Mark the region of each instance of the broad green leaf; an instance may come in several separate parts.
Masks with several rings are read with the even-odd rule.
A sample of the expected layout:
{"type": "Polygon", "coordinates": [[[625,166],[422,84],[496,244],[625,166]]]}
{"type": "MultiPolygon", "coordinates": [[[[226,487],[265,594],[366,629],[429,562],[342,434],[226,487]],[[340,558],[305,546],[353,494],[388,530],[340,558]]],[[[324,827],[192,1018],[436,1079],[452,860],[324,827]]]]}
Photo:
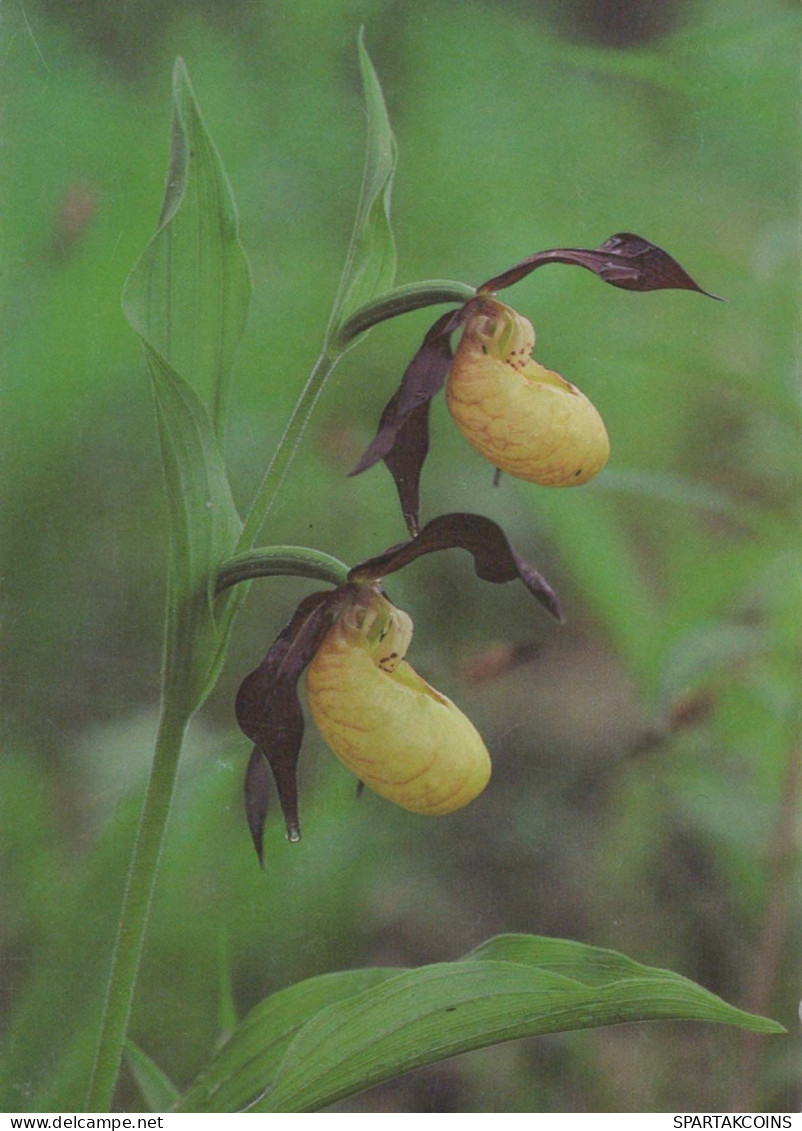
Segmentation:
{"type": "Polygon", "coordinates": [[[365,1088],[415,1068],[475,1048],[517,1038],[629,1022],[665,1019],[692,1019],[731,1023],[760,1032],[782,1032],[782,1026],[737,1010],[695,984],[663,971],[650,970],[645,976],[620,978],[616,972],[611,982],[588,985],[539,966],[487,959],[423,967],[400,975],[322,1011],[300,1030],[279,1067],[274,1086],[252,1110],[279,1112],[316,1111],[365,1088]]]}
{"type": "Polygon", "coordinates": [[[390,290],[395,279],[396,253],[390,218],[392,184],[397,158],[396,145],[388,117],[381,86],[364,44],[364,36],[361,32],[359,42],[359,56],[367,119],[366,154],[360,197],[353,231],[327,334],[327,342],[332,342],[345,319],[376,296],[390,290]]]}
{"type": "Polygon", "coordinates": [[[178,1100],[180,1095],[179,1091],[162,1070],[144,1052],[131,1042],[126,1042],[125,1057],[132,1074],[147,1105],[147,1110],[154,1112],[163,1112],[171,1110],[178,1100]]]}
{"type": "Polygon", "coordinates": [[[234,1031],[238,1022],[238,1016],[233,989],[231,964],[230,960],[227,934],[221,930],[218,936],[218,1021],[221,1034],[226,1038],[234,1031]]]}
{"type": "Polygon", "coordinates": [[[694,985],[682,976],[669,971],[647,967],[615,951],[564,939],[522,934],[506,934],[492,938],[465,956],[464,961],[494,960],[510,962],[546,969],[590,986],[603,985],[626,978],[657,977],[661,982],[670,977],[688,985],[694,985]]]}
{"type": "Polygon", "coordinates": [[[179,1110],[252,1111],[290,1112],[315,1111],[403,1072],[463,1052],[510,1039],[627,1022],[664,1019],[692,1019],[734,1024],[763,1034],[783,1032],[781,1025],[736,1009],[681,975],[641,965],[615,952],[568,941],[524,935],[505,935],[491,940],[458,962],[428,966],[409,971],[385,970],[355,971],[308,980],[269,998],[249,1014],[229,1043],[185,1095],[179,1110]]]}
{"type": "Polygon", "coordinates": [[[220,430],[234,357],[244,326],[250,295],[249,267],[238,237],[238,218],[229,182],[217,151],[205,127],[183,60],[177,59],[173,75],[173,113],[171,153],[167,184],[157,231],[128,278],[123,295],[124,312],[141,337],[211,405],[213,419],[220,430]]]}
{"type": "Polygon", "coordinates": [[[178,1107],[180,1111],[201,1111],[234,1112],[254,1102],[272,1081],[278,1066],[294,1036],[305,1023],[328,1005],[358,993],[396,975],[397,969],[366,968],[320,976],[300,982],[267,998],[252,1010],[211,1063],[192,1084],[178,1107]]]}
{"type": "MultiPolygon", "coordinates": [[[[169,516],[170,541],[164,686],[172,704],[189,713],[198,707],[214,682],[225,647],[225,631],[216,625],[212,607],[214,578],[220,562],[232,553],[240,527],[212,421],[196,390],[210,395],[214,418],[220,428],[227,384],[246,315],[250,286],[247,262],[239,242],[236,209],[224,169],[199,112],[184,64],[179,58],[174,68],[172,145],[168,179],[157,232],[129,276],[123,295],[124,312],[145,347],[155,395],[169,516]]],[[[218,616],[235,603],[231,595],[218,603],[218,616]]]]}
{"type": "Polygon", "coordinates": [[[157,352],[145,344],[156,403],[170,527],[165,668],[164,688],[172,700],[190,712],[198,708],[213,684],[224,653],[225,639],[215,620],[213,605],[215,576],[220,563],[231,553],[237,538],[240,526],[208,413],[193,391],[157,352]]]}

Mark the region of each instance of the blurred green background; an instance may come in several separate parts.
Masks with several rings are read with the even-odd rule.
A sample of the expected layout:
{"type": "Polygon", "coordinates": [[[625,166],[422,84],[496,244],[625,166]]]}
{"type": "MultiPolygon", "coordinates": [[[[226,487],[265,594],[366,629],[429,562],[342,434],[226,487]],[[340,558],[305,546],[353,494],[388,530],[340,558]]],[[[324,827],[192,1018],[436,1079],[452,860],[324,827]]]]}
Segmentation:
{"type": "MultiPolygon", "coordinates": [[[[249,748],[233,724],[233,693],[311,585],[286,578],[254,585],[219,686],[194,727],[180,778],[135,1006],[132,1036],[181,1085],[201,1067],[237,1014],[293,980],[347,966],[447,961],[500,930],[569,936],[682,972],[735,1003],[795,1026],[800,966],[796,812],[799,806],[799,402],[794,373],[798,279],[797,3],[787,0],[403,0],[97,0],[8,2],[3,15],[2,329],[4,522],[0,942],[3,1111],[79,1109],[157,713],[166,538],[159,457],[144,358],[120,311],[120,288],[157,222],[168,154],[171,60],[183,55],[237,197],[255,292],[237,372],[227,454],[240,500],[247,503],[318,351],[351,227],[361,172],[363,123],[355,43],[362,22],[402,153],[393,206],[401,282],[441,276],[476,284],[538,249],[596,245],[616,231],[634,231],[665,247],[726,305],[683,291],[630,294],[563,266],[537,273],[505,295],[538,329],[538,359],[584,388],[606,417],[614,451],[608,471],[573,493],[504,480],[501,486],[435,403],[432,452],[423,479],[424,519],[449,509],[492,515],[562,594],[568,624],[551,625],[520,587],[485,587],[459,552],[416,563],[388,588],[416,622],[413,665],[470,712],[495,757],[492,786],[466,811],[438,821],[405,813],[355,787],[309,726],[303,754],[303,843],[288,846],[274,813],[260,874],[242,815],[241,783],[249,748]]],[[[419,1071],[339,1107],[351,1111],[451,1112],[797,1110],[802,1100],[797,1042],[691,1023],[632,1026],[503,1045],[419,1071]]],[[[356,562],[405,537],[392,483],[384,468],[346,479],[433,314],[425,311],[380,327],[347,356],[324,395],[264,540],[306,543],[356,562]]],[[[126,1073],[118,1104],[139,1111],[143,1103],[126,1073]]]]}

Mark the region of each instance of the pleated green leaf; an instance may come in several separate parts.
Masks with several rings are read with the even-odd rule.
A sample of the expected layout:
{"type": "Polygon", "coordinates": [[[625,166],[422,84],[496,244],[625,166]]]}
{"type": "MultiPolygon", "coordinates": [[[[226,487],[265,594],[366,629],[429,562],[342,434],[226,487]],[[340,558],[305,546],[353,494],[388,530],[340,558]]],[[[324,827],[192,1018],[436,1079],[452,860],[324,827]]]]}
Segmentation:
{"type": "Polygon", "coordinates": [[[158,1065],[132,1042],[127,1042],[125,1048],[125,1059],[146,1104],[146,1110],[154,1112],[170,1111],[179,1099],[179,1091],[158,1065]]]}
{"type": "Polygon", "coordinates": [[[252,1010],[208,1067],[189,1088],[178,1107],[180,1111],[234,1112],[252,1104],[274,1078],[279,1064],[292,1040],[306,1022],[332,1003],[351,997],[398,974],[398,969],[365,968],[320,976],[300,982],[267,998],[252,1010]]]}
{"type": "Polygon", "coordinates": [[[327,335],[328,343],[334,341],[341,326],[352,313],[393,286],[396,266],[396,249],[390,221],[392,183],[397,160],[396,144],[389,120],[381,86],[364,43],[364,36],[360,33],[359,56],[367,120],[366,155],[360,196],[355,223],[327,335]]]}
{"type": "Polygon", "coordinates": [[[302,983],[267,1000],[253,1011],[226,1047],[185,1097],[182,1110],[234,1110],[236,1106],[267,1112],[318,1111],[347,1096],[415,1068],[469,1050],[512,1039],[621,1023],[652,1020],[689,1019],[728,1023],[762,1033],[783,1032],[779,1024],[741,1011],[678,974],[641,965],[615,952],[568,941],[509,934],[489,941],[459,962],[433,965],[409,971],[358,971],[302,983]],[[371,980],[367,986],[358,984],[361,975],[371,980]]]}
{"type": "Polygon", "coordinates": [[[127,318],[143,339],[208,402],[216,427],[221,428],[235,353],[244,327],[250,295],[250,275],[247,260],[238,237],[238,219],[232,192],[219,155],[205,127],[185,65],[179,58],[173,71],[173,110],[171,154],[166,189],[157,231],[128,278],[122,299],[127,318]]]}
{"type": "MultiPolygon", "coordinates": [[[[225,648],[225,631],[215,623],[212,606],[216,573],[220,563],[232,553],[241,528],[221,455],[214,420],[220,430],[230,373],[246,316],[250,287],[248,266],[238,238],[237,214],[226,174],[200,114],[185,67],[179,59],[174,68],[172,142],[168,179],[157,232],[128,277],[123,296],[123,310],[145,347],[155,398],[167,498],[170,535],[164,687],[172,708],[188,715],[199,706],[214,683],[225,648]],[[212,416],[199,394],[209,397],[212,416]]],[[[230,595],[218,603],[218,616],[233,599],[230,595]]]]}
{"type": "MultiPolygon", "coordinates": [[[[488,960],[510,962],[550,971],[589,986],[603,986],[626,979],[656,978],[661,984],[670,979],[702,994],[720,1004],[725,1004],[683,976],[667,970],[648,967],[616,951],[558,938],[512,933],[494,937],[467,954],[463,961],[467,962],[488,960]]],[[[734,1008],[726,1005],[728,1012],[734,1008]]]]}
{"type": "MultiPolygon", "coordinates": [[[[238,537],[240,525],[208,413],[189,385],[145,342],[156,405],[168,509],[170,534],[164,688],[172,703],[190,713],[198,708],[215,682],[225,651],[225,634],[215,618],[213,606],[215,580],[219,565],[230,555],[238,537]]],[[[221,613],[225,598],[218,602],[217,614],[221,613]]]]}

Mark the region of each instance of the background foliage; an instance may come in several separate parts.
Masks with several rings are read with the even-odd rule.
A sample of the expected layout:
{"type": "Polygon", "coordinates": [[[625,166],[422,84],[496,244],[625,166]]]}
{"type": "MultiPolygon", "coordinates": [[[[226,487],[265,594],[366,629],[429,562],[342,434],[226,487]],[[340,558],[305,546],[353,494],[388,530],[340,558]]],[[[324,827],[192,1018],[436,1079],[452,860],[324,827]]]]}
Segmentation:
{"type": "MultiPolygon", "coordinates": [[[[267,833],[267,872],[258,873],[239,800],[247,747],[232,725],[232,694],[309,586],[286,578],[254,585],[219,685],[194,729],[181,775],[135,1010],[133,1037],[180,1083],[198,1071],[233,1020],[267,992],[334,968],[451,960],[499,930],[572,937],[682,972],[733,1002],[794,1024],[800,908],[792,899],[799,782],[799,403],[794,381],[797,237],[794,41],[799,8],[789,0],[640,3],[623,23],[611,3],[350,0],[346,2],[66,4],[53,0],[5,8],[3,223],[4,745],[0,769],[4,1109],[78,1108],[155,720],[166,543],[156,428],[141,351],[120,310],[122,281],[155,227],[169,142],[169,76],[173,55],[183,54],[235,190],[255,289],[229,407],[228,456],[247,501],[318,351],[348,238],[361,172],[362,125],[354,33],[363,21],[400,147],[394,209],[400,280],[441,276],[476,283],[541,247],[595,245],[615,230],[635,230],[669,249],[725,306],[679,291],[634,296],[562,267],[539,272],[509,296],[539,329],[538,357],[589,392],[609,422],[614,458],[596,484],[568,493],[505,481],[495,490],[488,470],[435,405],[433,451],[424,474],[424,516],[467,508],[491,514],[561,592],[569,624],[552,626],[510,589],[482,588],[460,554],[420,563],[392,581],[391,594],[415,618],[414,666],[470,711],[495,756],[494,783],[470,809],[441,822],[406,814],[367,794],[357,805],[352,782],[309,731],[304,753],[304,842],[287,846],[277,819],[267,833]]],[[[632,1026],[503,1045],[420,1071],[344,1105],[349,1110],[467,1111],[796,1109],[801,1081],[792,1037],[766,1039],[704,1025],[632,1026]]],[[[376,329],[337,370],[270,522],[274,541],[309,543],[352,562],[404,537],[391,481],[382,468],[345,480],[432,315],[425,311],[376,329]]],[[[119,1102],[141,1105],[129,1076],[119,1102]]]]}

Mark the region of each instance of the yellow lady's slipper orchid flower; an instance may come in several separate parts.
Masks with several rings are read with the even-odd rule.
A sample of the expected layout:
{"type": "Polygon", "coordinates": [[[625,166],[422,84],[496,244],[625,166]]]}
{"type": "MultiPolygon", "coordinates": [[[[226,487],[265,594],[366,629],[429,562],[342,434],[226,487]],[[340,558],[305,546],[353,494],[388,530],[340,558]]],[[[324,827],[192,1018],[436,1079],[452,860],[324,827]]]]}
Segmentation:
{"type": "Polygon", "coordinates": [[[535,253],[477,287],[476,294],[458,309],[446,312],[433,324],[407,368],[398,389],[383,410],[376,435],[350,474],[357,475],[383,459],[394,480],[406,524],[413,537],[419,529],[420,477],[429,446],[429,404],[449,377],[447,395],[452,414],[469,441],[500,470],[547,487],[585,484],[606,465],[610,444],[603,424],[593,405],[574,385],[532,360],[534,333],[530,323],[495,298],[497,292],[520,281],[540,267],[554,263],[580,266],[616,288],[638,292],[676,288],[718,297],[700,287],[666,251],[635,233],[617,233],[595,249],[559,248],[535,253]],[[465,331],[455,356],[452,350],[451,336],[464,327],[465,331]]]}
{"type": "MultiPolygon", "coordinates": [[[[344,583],[305,596],[258,666],[240,683],[235,706],[238,724],[254,745],[245,778],[246,817],[259,860],[263,861],[263,832],[274,784],[284,816],[288,841],[300,840],[297,767],[304,731],[304,716],[298,692],[298,679],[308,668],[307,699],[322,736],[341,761],[376,792],[412,812],[445,815],[469,804],[484,788],[490,776],[490,757],[476,729],[451,701],[424,681],[404,660],[412,635],[411,618],[393,606],[382,590],[382,580],[422,556],[456,547],[470,553],[477,576],[496,585],[518,580],[553,617],[562,619],[558,599],[546,580],[516,552],[495,522],[477,514],[451,513],[431,520],[416,536],[348,569],[344,583]]],[[[277,573],[274,557],[265,562],[265,577],[277,573]]],[[[218,577],[218,592],[237,581],[218,577]]],[[[257,576],[250,561],[242,580],[257,576]]],[[[304,556],[292,551],[287,557],[293,562],[304,556]]],[[[320,579],[331,580],[328,566],[320,579]]]]}
{"type": "Polygon", "coordinates": [[[373,589],[365,588],[358,601],[342,612],[320,644],[307,672],[308,705],[324,740],[341,761],[372,790],[408,810],[429,815],[446,815],[466,806],[484,790],[491,773],[490,757],[476,728],[448,698],[434,689],[404,660],[414,630],[410,618],[373,589]]]}
{"type": "Polygon", "coordinates": [[[606,466],[611,448],[605,426],[596,408],[577,387],[532,359],[535,336],[532,324],[507,305],[489,296],[481,299],[468,319],[448,377],[446,393],[450,413],[470,443],[495,466],[519,478],[545,486],[573,486],[587,482],[606,466]]]}

